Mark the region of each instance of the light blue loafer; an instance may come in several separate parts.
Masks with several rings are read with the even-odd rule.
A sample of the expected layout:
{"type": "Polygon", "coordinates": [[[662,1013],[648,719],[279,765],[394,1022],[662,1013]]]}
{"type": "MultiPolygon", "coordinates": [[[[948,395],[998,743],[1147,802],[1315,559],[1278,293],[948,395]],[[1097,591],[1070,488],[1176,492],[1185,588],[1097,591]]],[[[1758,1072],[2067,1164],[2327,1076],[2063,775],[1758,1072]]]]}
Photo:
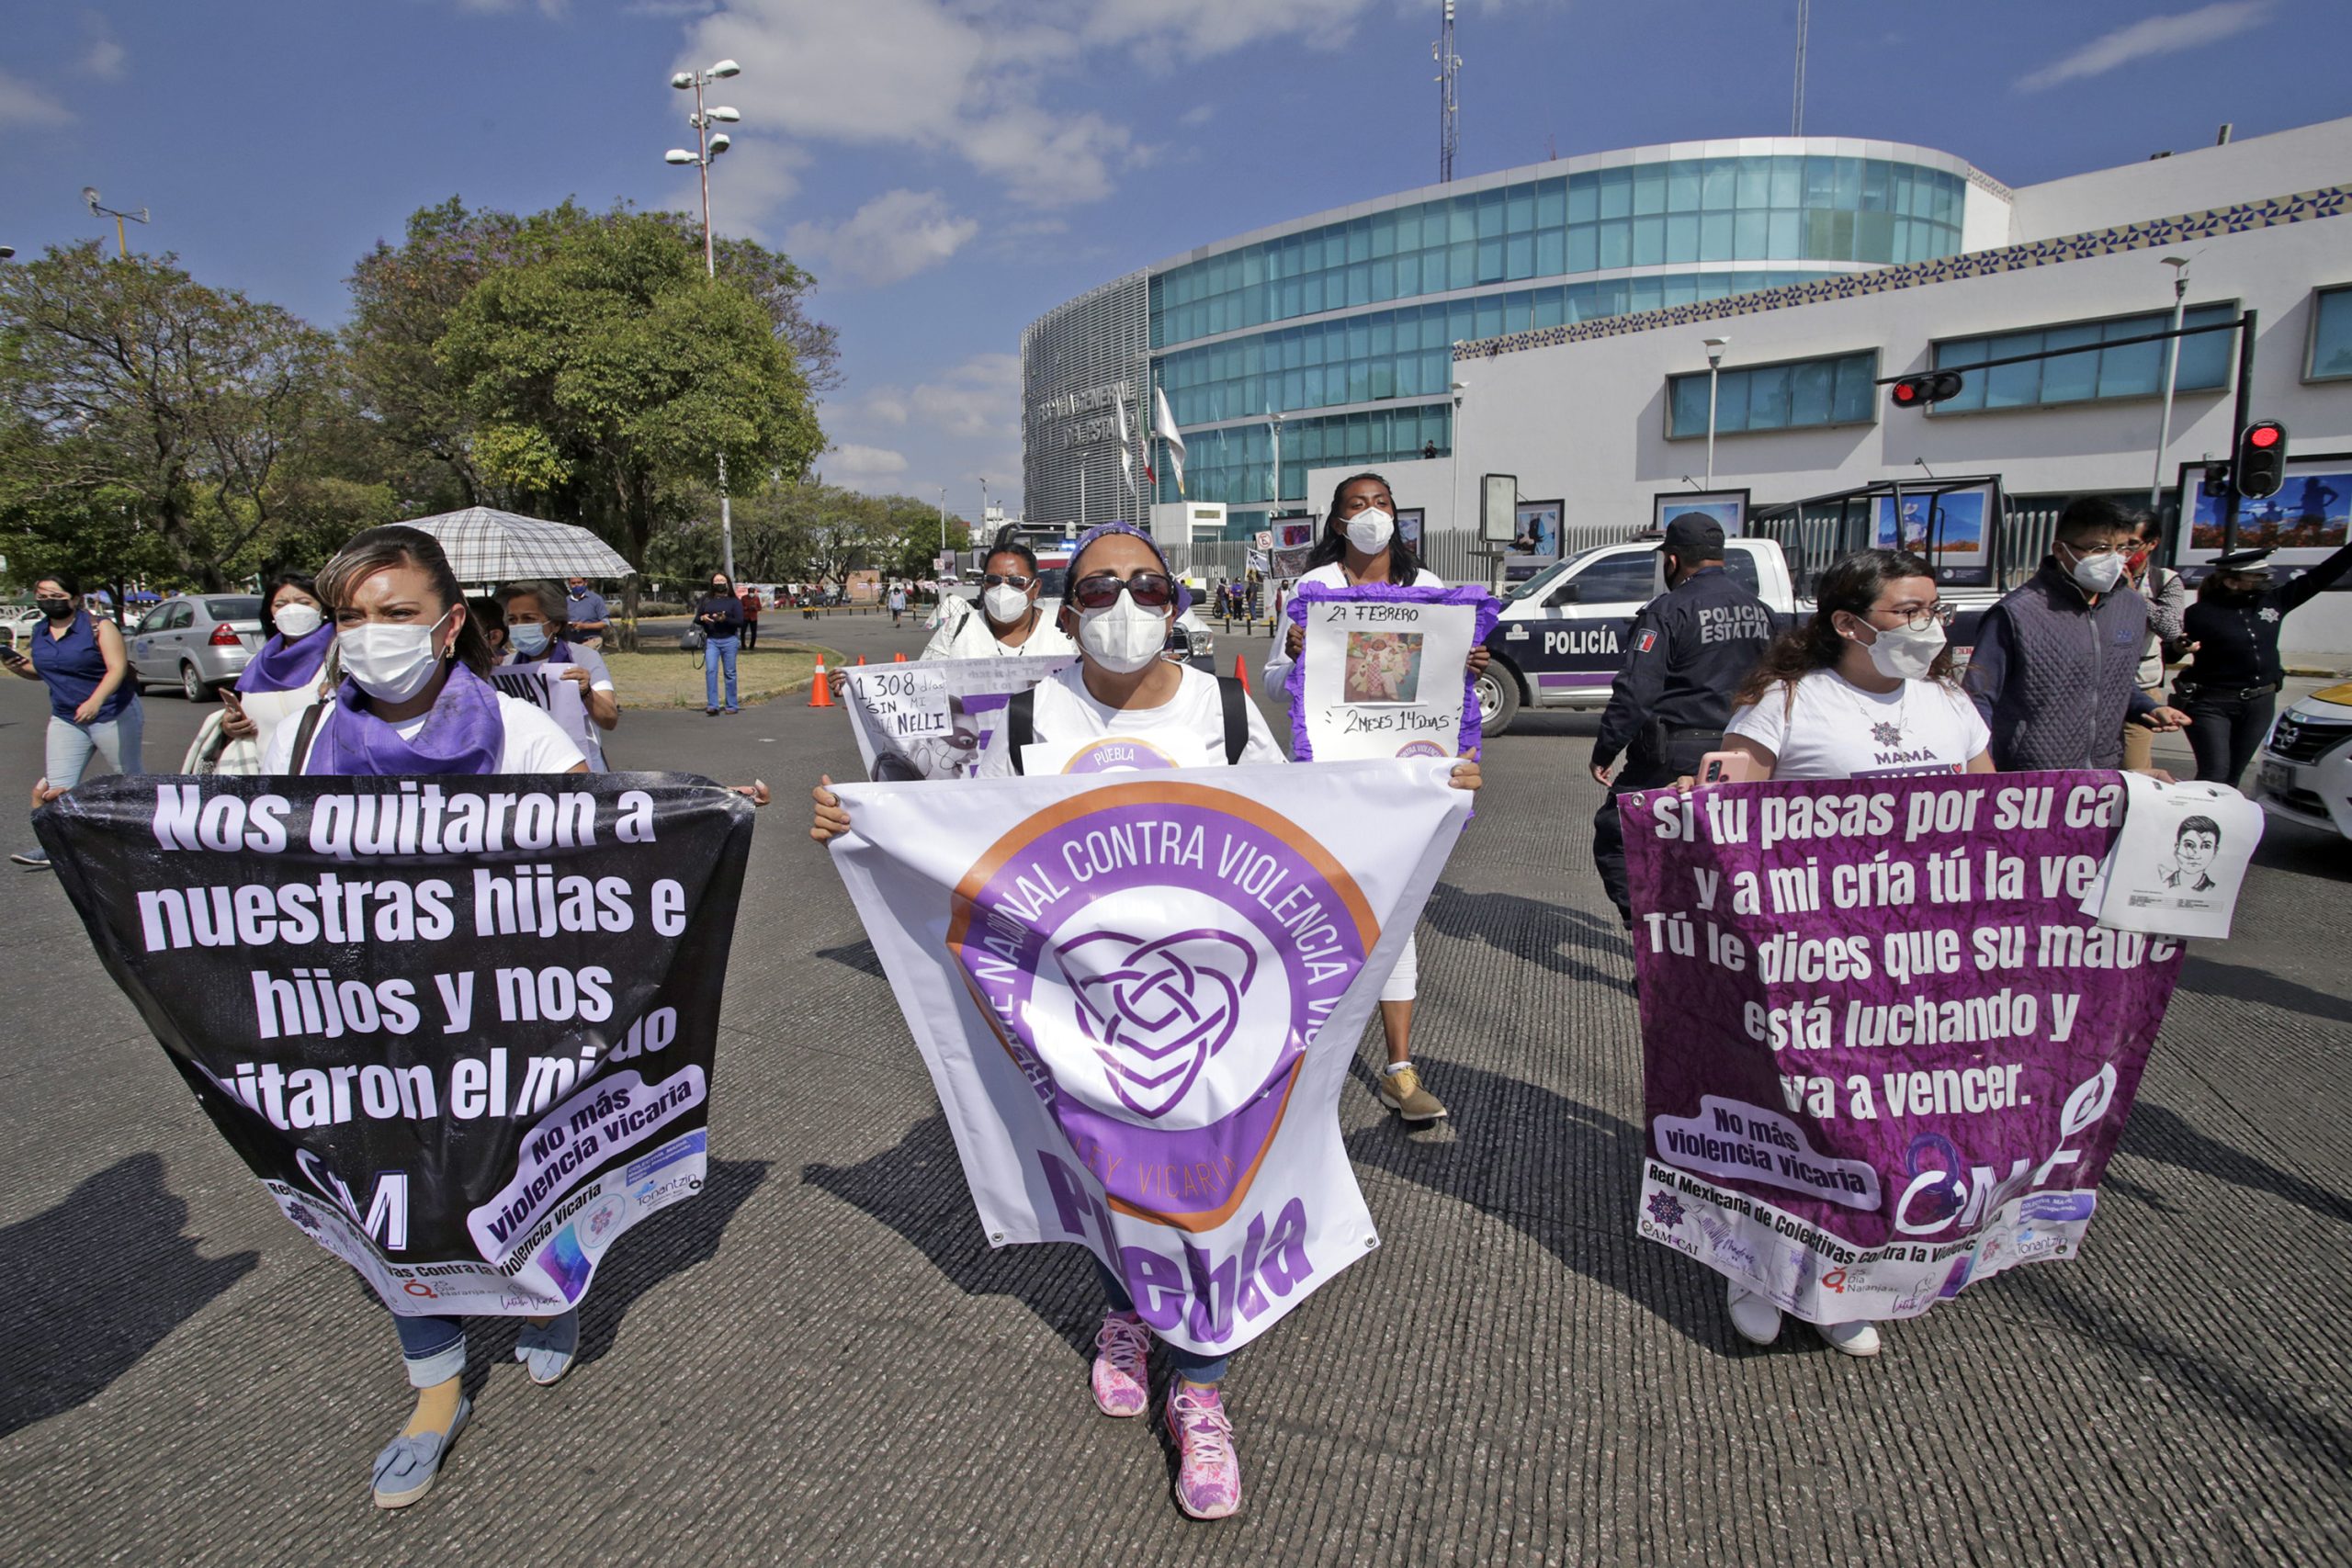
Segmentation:
{"type": "Polygon", "coordinates": [[[519,1327],[514,1353],[515,1359],[526,1363],[532,1382],[543,1387],[559,1382],[571,1368],[579,1342],[579,1314],[576,1307],[537,1325],[526,1321],[519,1327]]]}
{"type": "Polygon", "coordinates": [[[406,1506],[424,1497],[432,1487],[446,1455],[470,1417],[470,1400],[461,1396],[455,1416],[447,1430],[396,1438],[376,1459],[373,1476],[373,1499],[377,1507],[390,1509],[406,1506]]]}

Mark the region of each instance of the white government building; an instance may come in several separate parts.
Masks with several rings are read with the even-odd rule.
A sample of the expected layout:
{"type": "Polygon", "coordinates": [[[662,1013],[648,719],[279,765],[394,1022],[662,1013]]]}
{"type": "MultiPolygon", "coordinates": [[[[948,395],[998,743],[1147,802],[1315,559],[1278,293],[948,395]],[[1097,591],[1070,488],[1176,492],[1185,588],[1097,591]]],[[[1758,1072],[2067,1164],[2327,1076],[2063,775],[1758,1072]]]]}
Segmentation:
{"type": "MultiPolygon", "coordinates": [[[[1025,512],[1033,521],[1100,522],[1135,511],[1120,488],[1119,426],[1164,389],[1190,452],[1183,506],[1158,441],[1154,528],[1167,537],[1248,539],[1280,513],[1320,514],[1339,477],[1376,468],[1423,518],[1425,554],[1450,579],[1478,579],[1495,564],[1476,553],[1481,476],[1512,475],[1522,501],[1557,501],[1569,548],[1649,526],[1661,491],[1745,491],[1757,512],[1885,481],[1997,474],[2016,529],[2081,492],[2146,493],[2159,476],[2169,509],[2182,465],[2228,455],[2238,335],[2226,330],[2181,340],[2168,438],[2157,454],[2167,363],[2163,344],[2094,346],[2167,327],[2181,271],[2188,325],[2259,312],[2249,413],[2286,423],[2295,463],[2281,502],[2303,496],[2305,537],[2340,536],[2351,488],[2352,441],[2352,119],[2340,119],[2013,189],[1943,152],[1882,141],[1810,136],[1676,143],[1565,159],[1366,201],[1215,243],[1114,280],[1050,311],[1023,333],[1025,512]],[[1878,378],[2080,344],[2083,353],[1968,375],[1962,395],[1925,412],[1894,409],[1878,378]],[[1709,479],[1709,339],[1717,354],[1709,479]]],[[[2285,646],[2306,658],[2352,657],[2352,593],[2336,592],[2294,617],[2285,646]]]]}

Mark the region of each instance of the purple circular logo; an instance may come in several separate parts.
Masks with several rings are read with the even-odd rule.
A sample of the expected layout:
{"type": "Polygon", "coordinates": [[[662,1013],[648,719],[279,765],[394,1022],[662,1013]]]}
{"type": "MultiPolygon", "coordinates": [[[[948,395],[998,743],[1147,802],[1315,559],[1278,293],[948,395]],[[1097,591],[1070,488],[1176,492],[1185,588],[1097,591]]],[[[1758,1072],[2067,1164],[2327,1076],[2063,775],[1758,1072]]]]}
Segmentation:
{"type": "Polygon", "coordinates": [[[1449,754],[1444,748],[1432,741],[1425,740],[1415,740],[1408,743],[1396,753],[1399,758],[1420,757],[1443,757],[1449,754]]]}
{"type": "Polygon", "coordinates": [[[1295,824],[1229,791],[1171,781],[1104,784],[1032,816],[993,846],[962,879],[947,940],[987,1020],[1116,1204],[1170,1224],[1230,1213],[1279,1123],[1306,1045],[1361,970],[1379,932],[1361,891],[1337,859],[1295,824]],[[1185,1173],[1182,1193],[1168,1185],[1169,1170],[1185,1173]]]}
{"type": "Polygon", "coordinates": [[[1133,738],[1109,737],[1080,750],[1063,767],[1062,773],[1075,774],[1171,769],[1178,765],[1173,758],[1148,743],[1133,738]]]}

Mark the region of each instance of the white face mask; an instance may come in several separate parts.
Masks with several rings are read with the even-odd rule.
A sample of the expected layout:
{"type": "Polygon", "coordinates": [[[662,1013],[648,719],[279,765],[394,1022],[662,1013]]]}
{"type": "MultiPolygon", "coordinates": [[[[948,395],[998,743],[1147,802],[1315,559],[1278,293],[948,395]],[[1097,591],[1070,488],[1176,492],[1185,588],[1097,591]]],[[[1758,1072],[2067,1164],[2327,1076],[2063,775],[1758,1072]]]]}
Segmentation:
{"type": "Polygon", "coordinates": [[[986,589],[981,599],[989,617],[1000,624],[1009,624],[1023,617],[1031,606],[1025,591],[1001,584],[986,589]]]}
{"type": "Polygon", "coordinates": [[[2087,557],[2078,556],[2070,572],[2075,582],[2088,592],[2102,594],[2113,590],[2121,579],[2125,562],[2120,554],[2110,552],[2105,555],[2087,557]]]}
{"type": "Polygon", "coordinates": [[[427,626],[367,624],[340,631],[336,637],[342,668],[368,696],[381,702],[398,704],[413,698],[430,682],[441,660],[435,648],[439,630],[448,615],[427,626]]]}
{"type": "Polygon", "coordinates": [[[1143,607],[1125,592],[1108,607],[1080,612],[1079,639],[1084,651],[1099,663],[1117,673],[1131,673],[1145,668],[1163,651],[1169,635],[1165,612],[1143,607]]]}
{"type": "Polygon", "coordinates": [[[1885,679],[1925,680],[1936,660],[1946,647],[1947,639],[1943,626],[1931,621],[1927,627],[1873,627],[1875,641],[1864,646],[1877,672],[1885,679]]]}
{"type": "Polygon", "coordinates": [[[1386,547],[1394,535],[1395,520],[1392,514],[1376,507],[1370,507],[1356,514],[1346,523],[1345,531],[1350,543],[1359,551],[1367,555],[1376,554],[1386,547]]]}
{"type": "Polygon", "coordinates": [[[288,641],[298,640],[310,635],[323,624],[323,614],[314,605],[297,602],[283,605],[274,612],[275,623],[281,637],[288,641]]]}

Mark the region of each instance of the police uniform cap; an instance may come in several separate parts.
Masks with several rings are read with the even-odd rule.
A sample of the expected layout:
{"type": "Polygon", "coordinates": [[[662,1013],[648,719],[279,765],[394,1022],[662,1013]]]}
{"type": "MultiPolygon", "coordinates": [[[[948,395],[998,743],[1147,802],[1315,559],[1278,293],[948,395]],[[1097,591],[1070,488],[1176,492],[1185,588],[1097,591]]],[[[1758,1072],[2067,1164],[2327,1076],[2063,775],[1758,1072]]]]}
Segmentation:
{"type": "Polygon", "coordinates": [[[1666,527],[1660,548],[1671,552],[1685,559],[1719,559],[1724,555],[1725,536],[1720,523],[1706,513],[1688,513],[1675,518],[1666,527]]]}
{"type": "Polygon", "coordinates": [[[2228,552],[2217,558],[2211,565],[2216,571],[2256,573],[2267,570],[2269,558],[2274,551],[2268,547],[2252,547],[2228,552]]]}

